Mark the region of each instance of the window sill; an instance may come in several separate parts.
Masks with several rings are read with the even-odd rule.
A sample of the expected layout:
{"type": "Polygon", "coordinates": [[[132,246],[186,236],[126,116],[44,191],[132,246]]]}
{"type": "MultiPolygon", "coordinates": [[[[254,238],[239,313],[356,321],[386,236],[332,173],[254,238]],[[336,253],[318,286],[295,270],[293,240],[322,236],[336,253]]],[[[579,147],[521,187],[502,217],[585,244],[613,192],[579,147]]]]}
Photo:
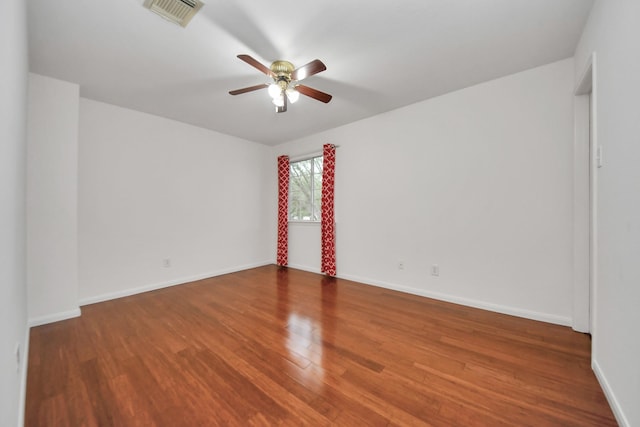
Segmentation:
{"type": "Polygon", "coordinates": [[[291,225],[319,225],[322,223],[319,221],[299,220],[290,220],[287,222],[291,225]]]}

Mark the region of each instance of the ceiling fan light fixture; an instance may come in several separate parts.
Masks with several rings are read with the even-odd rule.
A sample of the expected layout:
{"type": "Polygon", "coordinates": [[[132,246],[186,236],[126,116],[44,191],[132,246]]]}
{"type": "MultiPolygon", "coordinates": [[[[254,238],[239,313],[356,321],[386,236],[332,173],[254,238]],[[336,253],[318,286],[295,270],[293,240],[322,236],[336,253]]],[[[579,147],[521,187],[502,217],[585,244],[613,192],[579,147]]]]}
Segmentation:
{"type": "Polygon", "coordinates": [[[276,98],[281,97],[282,93],[282,89],[281,88],[278,84],[274,83],[270,84],[268,88],[268,92],[270,97],[275,100],[276,98]]]}
{"type": "Polygon", "coordinates": [[[281,96],[274,97],[272,100],[273,104],[277,107],[283,107],[284,105],[284,96],[280,95],[281,96]]]}
{"type": "Polygon", "coordinates": [[[286,94],[289,101],[289,102],[294,103],[299,99],[300,93],[293,88],[290,88],[286,90],[286,94]]]}

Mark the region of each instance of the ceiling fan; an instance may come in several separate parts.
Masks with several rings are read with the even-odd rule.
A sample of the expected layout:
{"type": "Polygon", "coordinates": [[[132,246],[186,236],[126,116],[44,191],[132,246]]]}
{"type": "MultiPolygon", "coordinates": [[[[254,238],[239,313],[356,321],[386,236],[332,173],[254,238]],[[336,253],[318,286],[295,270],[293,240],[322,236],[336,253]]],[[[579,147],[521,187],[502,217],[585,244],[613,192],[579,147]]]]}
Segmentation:
{"type": "Polygon", "coordinates": [[[237,95],[261,89],[267,88],[278,113],[286,112],[288,102],[294,103],[299,99],[299,93],[322,102],[327,103],[332,99],[331,95],[298,83],[300,80],[326,70],[325,64],[318,59],[316,59],[303,66],[296,69],[290,62],[282,60],[274,61],[269,68],[262,64],[252,57],[248,55],[241,54],[236,56],[241,60],[252,66],[273,79],[273,84],[266,83],[230,91],[230,95],[237,95]]]}

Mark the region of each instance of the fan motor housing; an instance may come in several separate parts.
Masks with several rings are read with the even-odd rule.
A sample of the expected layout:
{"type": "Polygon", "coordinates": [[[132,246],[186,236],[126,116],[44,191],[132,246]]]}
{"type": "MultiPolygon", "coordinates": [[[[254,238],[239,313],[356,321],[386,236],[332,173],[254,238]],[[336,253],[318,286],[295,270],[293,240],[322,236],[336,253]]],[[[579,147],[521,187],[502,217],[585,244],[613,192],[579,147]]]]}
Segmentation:
{"type": "Polygon", "coordinates": [[[287,77],[290,81],[291,75],[295,69],[293,64],[287,61],[281,60],[277,60],[272,63],[270,68],[272,72],[278,76],[287,77]]]}

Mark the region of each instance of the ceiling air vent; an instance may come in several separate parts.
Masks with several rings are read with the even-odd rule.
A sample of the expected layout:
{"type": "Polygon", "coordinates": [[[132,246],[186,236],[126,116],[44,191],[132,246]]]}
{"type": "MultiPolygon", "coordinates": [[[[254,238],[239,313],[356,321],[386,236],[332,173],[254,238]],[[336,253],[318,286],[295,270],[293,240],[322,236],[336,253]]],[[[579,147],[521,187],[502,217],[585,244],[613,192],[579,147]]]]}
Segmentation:
{"type": "Polygon", "coordinates": [[[200,10],[203,5],[202,1],[196,0],[145,0],[144,6],[157,14],[170,21],[185,27],[196,13],[200,10]]]}

